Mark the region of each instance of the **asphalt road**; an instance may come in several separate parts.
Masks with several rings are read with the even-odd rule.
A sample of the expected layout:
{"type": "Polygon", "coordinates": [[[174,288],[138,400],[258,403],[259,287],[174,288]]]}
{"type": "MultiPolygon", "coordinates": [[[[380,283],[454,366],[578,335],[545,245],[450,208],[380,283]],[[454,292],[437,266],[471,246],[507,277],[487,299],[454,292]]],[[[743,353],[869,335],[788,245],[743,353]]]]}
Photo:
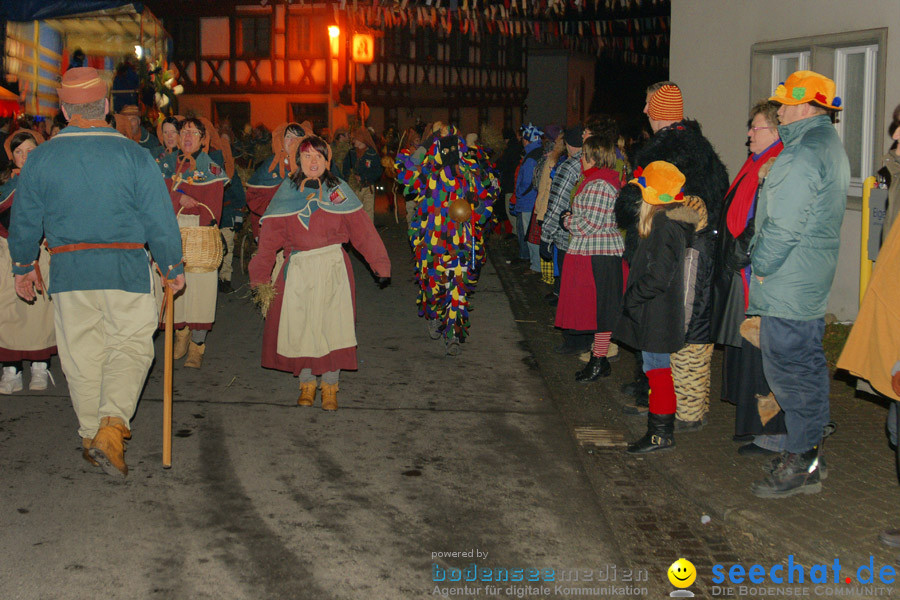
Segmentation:
{"type": "Polygon", "coordinates": [[[57,361],[52,366],[58,384],[43,394],[24,392],[0,398],[0,548],[0,599],[243,599],[420,598],[455,592],[457,597],[567,597],[545,582],[485,584],[485,569],[553,569],[557,576],[564,570],[601,571],[611,565],[625,565],[564,421],[549,399],[493,267],[488,263],[474,299],[471,336],[460,357],[445,357],[442,342],[430,340],[416,313],[409,255],[400,227],[382,230],[394,267],[393,286],[380,291],[356,258],[360,371],[342,374],[337,413],[296,406],[297,380],[288,374],[259,368],[262,320],[245,297],[246,287],[219,300],[216,328],[210,333],[204,368],[198,372],[175,367],[174,468],[161,469],[162,365],[155,363],[136,416],[126,458],[132,471],[124,482],[106,476],[82,462],[77,427],[57,361]],[[479,583],[450,582],[476,563],[479,583]],[[436,554],[478,552],[473,557],[436,554]]]}

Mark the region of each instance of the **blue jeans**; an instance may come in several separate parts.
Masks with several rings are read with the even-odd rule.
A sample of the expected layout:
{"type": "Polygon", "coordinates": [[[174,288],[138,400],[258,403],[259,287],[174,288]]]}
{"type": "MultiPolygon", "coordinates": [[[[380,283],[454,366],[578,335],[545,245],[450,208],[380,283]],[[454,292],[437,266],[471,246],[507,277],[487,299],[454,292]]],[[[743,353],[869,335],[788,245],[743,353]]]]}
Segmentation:
{"type": "MultiPolygon", "coordinates": [[[[525,260],[530,260],[530,255],[526,240],[532,212],[528,211],[529,212],[519,212],[516,216],[516,230],[519,248],[519,258],[525,260]]],[[[538,271],[540,270],[540,266],[538,264],[538,271]]]]}
{"type": "Polygon", "coordinates": [[[541,271],[541,261],[539,252],[540,246],[536,244],[530,243],[526,243],[528,250],[530,262],[530,266],[531,270],[540,273],[541,271]]]}
{"type": "Polygon", "coordinates": [[[766,379],[776,399],[784,411],[787,434],[785,450],[792,453],[803,453],[820,444],[824,427],[829,421],[830,408],[829,399],[830,388],[829,373],[822,343],[824,331],[824,319],[804,321],[762,316],[760,328],[760,345],[766,379]]]}
{"type": "Polygon", "coordinates": [[[662,353],[654,353],[642,351],[643,365],[643,369],[644,373],[657,369],[670,368],[670,355],[662,353]]]}

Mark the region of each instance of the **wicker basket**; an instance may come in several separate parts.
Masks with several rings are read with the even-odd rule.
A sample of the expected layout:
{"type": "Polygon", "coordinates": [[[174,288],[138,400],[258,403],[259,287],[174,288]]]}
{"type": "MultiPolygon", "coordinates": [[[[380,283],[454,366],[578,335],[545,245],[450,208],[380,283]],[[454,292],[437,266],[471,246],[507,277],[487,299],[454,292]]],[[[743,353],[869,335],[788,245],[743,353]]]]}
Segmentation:
{"type": "MultiPolygon", "coordinates": [[[[219,228],[215,225],[209,226],[180,227],[183,251],[184,270],[189,273],[205,273],[217,270],[222,262],[224,253],[222,238],[219,228]]],[[[207,206],[201,204],[212,216],[215,221],[215,215],[207,206]]],[[[179,210],[178,215],[182,213],[183,208],[179,210]]]]}

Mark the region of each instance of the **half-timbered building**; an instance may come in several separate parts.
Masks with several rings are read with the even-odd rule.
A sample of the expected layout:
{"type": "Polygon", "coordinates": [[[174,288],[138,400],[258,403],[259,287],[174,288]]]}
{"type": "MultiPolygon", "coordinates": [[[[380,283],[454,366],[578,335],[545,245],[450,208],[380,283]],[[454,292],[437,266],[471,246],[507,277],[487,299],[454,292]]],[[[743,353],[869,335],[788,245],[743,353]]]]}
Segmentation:
{"type": "Polygon", "coordinates": [[[366,30],[374,35],[375,52],[372,64],[353,63],[350,53],[350,36],[361,28],[337,4],[288,2],[281,0],[156,0],[149,3],[173,38],[172,62],[186,91],[180,98],[180,112],[194,111],[220,121],[227,117],[235,128],[261,123],[271,128],[287,119],[299,121],[308,119],[321,127],[329,125],[332,106],[365,102],[371,110],[367,123],[379,130],[388,126],[405,127],[417,121],[441,120],[457,123],[463,131],[474,131],[484,122],[498,127],[520,124],[527,91],[527,55],[524,39],[486,31],[477,35],[418,26],[413,22],[366,30]],[[338,27],[338,37],[329,37],[329,27],[338,27]]]}

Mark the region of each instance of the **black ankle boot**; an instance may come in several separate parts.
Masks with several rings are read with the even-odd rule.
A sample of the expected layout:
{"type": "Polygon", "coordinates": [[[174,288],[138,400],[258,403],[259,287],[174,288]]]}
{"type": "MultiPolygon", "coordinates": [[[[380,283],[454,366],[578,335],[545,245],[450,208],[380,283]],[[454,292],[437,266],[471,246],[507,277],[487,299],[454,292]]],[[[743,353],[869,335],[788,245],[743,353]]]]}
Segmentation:
{"type": "Polygon", "coordinates": [[[785,453],[781,461],[777,463],[774,470],[765,479],[755,482],[751,487],[751,491],[755,496],[763,498],[775,498],[786,497],[801,493],[810,494],[821,492],[821,482],[819,460],[819,445],[801,454],[785,453]]]}
{"type": "Polygon", "coordinates": [[[611,373],[611,365],[606,357],[597,357],[592,355],[586,366],[575,375],[575,380],[584,383],[596,381],[600,378],[609,376],[611,373]]]}
{"type": "Polygon", "coordinates": [[[650,413],[648,415],[648,429],[646,433],[642,438],[631,444],[629,444],[626,451],[630,454],[642,454],[675,447],[674,432],[674,427],[675,415],[671,414],[665,415],[650,413]]]}
{"type": "Polygon", "coordinates": [[[647,397],[649,393],[649,382],[645,374],[642,371],[640,374],[636,374],[635,379],[632,381],[623,385],[620,389],[621,393],[639,398],[647,397]]]}

